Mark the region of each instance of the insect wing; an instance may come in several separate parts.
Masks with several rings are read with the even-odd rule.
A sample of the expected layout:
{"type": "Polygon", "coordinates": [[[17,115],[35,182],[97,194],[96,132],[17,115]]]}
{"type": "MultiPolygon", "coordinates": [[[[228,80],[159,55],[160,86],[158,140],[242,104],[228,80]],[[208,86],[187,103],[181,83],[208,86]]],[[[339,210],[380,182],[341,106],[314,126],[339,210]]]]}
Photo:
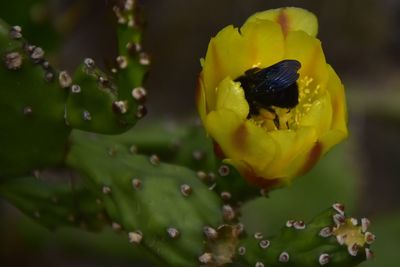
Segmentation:
{"type": "MultiPolygon", "coordinates": [[[[278,90],[276,91],[282,90],[294,84],[298,79],[300,75],[296,72],[300,69],[301,65],[297,60],[283,60],[273,65],[258,72],[257,75],[258,76],[257,80],[263,80],[264,82],[263,84],[259,84],[259,88],[266,88],[269,90],[278,90]]],[[[258,88],[255,88],[257,92],[258,88]]]]}

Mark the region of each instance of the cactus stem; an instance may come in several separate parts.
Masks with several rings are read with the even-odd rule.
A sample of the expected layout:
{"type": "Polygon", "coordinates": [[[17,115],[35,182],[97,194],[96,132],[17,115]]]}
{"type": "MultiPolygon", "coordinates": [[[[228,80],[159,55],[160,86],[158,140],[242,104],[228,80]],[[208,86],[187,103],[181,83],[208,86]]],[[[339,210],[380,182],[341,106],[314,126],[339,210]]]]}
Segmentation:
{"type": "Polygon", "coordinates": [[[175,239],[179,238],[180,234],[179,230],[175,228],[171,227],[170,226],[167,230],[167,232],[169,236],[171,239],[175,239]]]}
{"type": "Polygon", "coordinates": [[[320,255],[318,261],[321,266],[325,265],[329,263],[331,258],[329,254],[324,253],[320,255]]]}
{"type": "Polygon", "coordinates": [[[138,231],[129,232],[128,234],[128,238],[130,243],[140,244],[143,238],[143,235],[141,231],[137,230],[138,231]]]}
{"type": "Polygon", "coordinates": [[[285,251],[283,252],[279,255],[278,261],[282,263],[286,263],[289,262],[290,258],[290,256],[288,252],[285,251]]]}
{"type": "Polygon", "coordinates": [[[255,267],[264,267],[265,265],[261,262],[256,262],[255,267]]]}
{"type": "Polygon", "coordinates": [[[33,215],[34,215],[34,218],[35,216],[38,220],[41,216],[41,215],[39,211],[35,211],[33,215]]]}
{"type": "Polygon", "coordinates": [[[180,190],[183,196],[186,197],[190,196],[191,195],[193,190],[192,189],[188,184],[183,184],[180,186],[180,190]]]}

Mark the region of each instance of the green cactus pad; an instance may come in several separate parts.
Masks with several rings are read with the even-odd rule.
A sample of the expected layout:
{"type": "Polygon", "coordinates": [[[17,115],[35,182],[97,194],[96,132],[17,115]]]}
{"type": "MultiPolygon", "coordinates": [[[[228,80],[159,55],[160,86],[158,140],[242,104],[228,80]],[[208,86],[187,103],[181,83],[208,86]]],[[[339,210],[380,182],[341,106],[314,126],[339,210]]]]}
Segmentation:
{"type": "Polygon", "coordinates": [[[79,227],[87,230],[96,231],[100,230],[102,226],[109,223],[102,206],[98,204],[95,197],[83,187],[79,186],[73,186],[70,184],[52,184],[41,181],[34,177],[26,177],[24,178],[10,179],[0,183],[0,196],[11,203],[27,215],[46,227],[50,229],[56,229],[67,226],[74,227],[79,227]]]}
{"type": "Polygon", "coordinates": [[[289,266],[304,267],[323,266],[348,267],[355,266],[368,259],[372,256],[369,246],[373,241],[374,237],[371,233],[367,232],[368,223],[366,219],[358,220],[344,216],[344,211],[341,204],[334,204],[333,207],[317,216],[309,223],[307,224],[302,221],[291,220],[287,221],[285,226],[282,230],[279,235],[269,238],[260,233],[251,233],[240,241],[237,249],[236,258],[237,261],[259,267],[266,266],[289,266]]]}
{"type": "Polygon", "coordinates": [[[138,245],[146,247],[170,266],[197,266],[199,257],[204,247],[204,237],[203,230],[205,226],[217,227],[222,220],[221,215],[222,206],[216,195],[200,182],[194,172],[186,168],[160,163],[158,157],[154,156],[150,157],[131,154],[129,146],[116,143],[112,139],[98,135],[86,135],[80,132],[75,132],[72,136],[72,146],[67,159],[67,164],[78,171],[94,194],[101,193],[103,205],[112,221],[120,226],[127,234],[127,242],[131,242],[133,248],[138,245]]]}
{"type": "Polygon", "coordinates": [[[2,125],[0,133],[0,178],[27,173],[32,169],[62,163],[66,149],[66,141],[70,131],[64,120],[65,104],[67,92],[61,89],[56,82],[46,80],[46,75],[53,75],[52,69],[42,66],[44,61],[36,62],[37,58],[41,56],[41,48],[31,47],[22,40],[15,40],[8,35],[18,34],[18,28],[13,31],[5,23],[0,21],[0,56],[1,60],[0,69],[0,113],[2,125]]]}

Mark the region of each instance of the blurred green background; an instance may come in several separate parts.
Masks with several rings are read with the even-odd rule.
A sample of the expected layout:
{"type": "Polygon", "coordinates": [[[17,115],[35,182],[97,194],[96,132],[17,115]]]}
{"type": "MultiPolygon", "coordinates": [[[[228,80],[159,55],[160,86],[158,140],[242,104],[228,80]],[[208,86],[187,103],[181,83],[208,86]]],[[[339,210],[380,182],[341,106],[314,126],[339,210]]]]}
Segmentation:
{"type": "MultiPolygon", "coordinates": [[[[371,230],[378,236],[373,248],[376,255],[375,260],[362,264],[362,267],[397,267],[400,257],[397,251],[400,247],[400,167],[397,162],[400,156],[400,0],[321,0],[317,1],[249,0],[141,0],[140,5],[145,18],[144,48],[151,54],[152,67],[145,85],[149,95],[149,116],[136,127],[144,127],[153,121],[166,120],[183,121],[195,117],[194,92],[197,76],[200,70],[199,58],[205,55],[209,39],[227,24],[241,25],[248,16],[257,11],[284,6],[296,6],[308,9],[318,15],[320,26],[319,37],[322,41],[327,61],[336,69],[347,89],[349,116],[350,138],[335,148],[307,175],[296,180],[292,186],[272,193],[269,199],[259,199],[244,205],[243,220],[250,230],[261,229],[268,233],[274,233],[289,219],[302,219],[307,220],[336,201],[343,202],[351,214],[358,217],[368,216],[372,222],[371,230]],[[260,221],[269,223],[260,225],[260,221]]],[[[98,61],[112,57],[116,53],[113,28],[104,21],[105,7],[103,0],[51,0],[47,1],[29,0],[16,0],[0,2],[0,17],[9,23],[23,26],[24,35],[32,42],[43,47],[54,64],[72,70],[85,57],[92,57],[98,61]]],[[[128,243],[125,236],[119,236],[109,231],[99,234],[92,234],[72,229],[50,232],[31,221],[5,202],[0,203],[0,266],[148,266],[128,243]]]]}

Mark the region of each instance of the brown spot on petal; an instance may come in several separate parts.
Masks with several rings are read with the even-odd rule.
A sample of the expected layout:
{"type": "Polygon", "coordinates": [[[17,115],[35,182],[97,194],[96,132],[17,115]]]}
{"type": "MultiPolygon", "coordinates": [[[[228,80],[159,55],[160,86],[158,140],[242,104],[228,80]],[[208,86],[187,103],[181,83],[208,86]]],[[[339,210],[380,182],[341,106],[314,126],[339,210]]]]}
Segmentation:
{"type": "Polygon", "coordinates": [[[235,147],[242,152],[246,150],[246,143],[245,141],[248,135],[248,131],[245,124],[243,123],[234,131],[232,142],[235,147]]]}
{"type": "Polygon", "coordinates": [[[299,175],[302,175],[309,171],[317,162],[321,156],[323,148],[322,144],[320,142],[316,142],[314,146],[308,154],[307,156],[306,154],[307,159],[304,164],[303,167],[299,173],[299,175]]]}
{"type": "Polygon", "coordinates": [[[279,185],[279,178],[267,179],[256,175],[252,168],[248,165],[247,166],[247,167],[243,174],[247,181],[250,185],[253,185],[263,189],[267,192],[276,187],[279,185]]]}
{"type": "Polygon", "coordinates": [[[213,142],[213,149],[215,154],[219,159],[223,159],[226,158],[222,149],[218,143],[214,141],[213,142]]]}
{"type": "Polygon", "coordinates": [[[286,37],[287,34],[289,30],[289,18],[285,8],[283,8],[279,14],[277,20],[277,21],[281,26],[282,31],[285,37],[286,37]]]}

